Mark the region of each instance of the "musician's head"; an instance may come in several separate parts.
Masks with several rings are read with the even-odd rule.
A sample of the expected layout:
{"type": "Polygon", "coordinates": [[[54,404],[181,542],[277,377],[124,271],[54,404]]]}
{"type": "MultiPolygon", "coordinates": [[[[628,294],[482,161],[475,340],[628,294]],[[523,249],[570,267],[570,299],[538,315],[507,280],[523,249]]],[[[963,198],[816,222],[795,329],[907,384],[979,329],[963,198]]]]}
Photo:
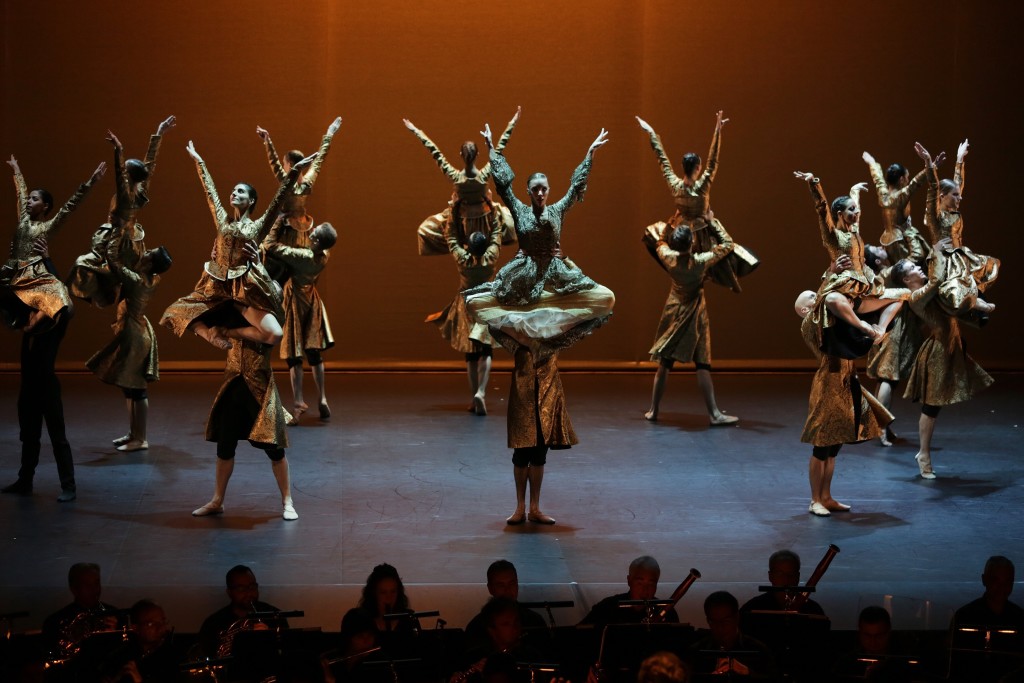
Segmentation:
{"type": "Polygon", "coordinates": [[[638,683],[685,683],[687,679],[687,671],[678,656],[669,651],[659,651],[646,658],[641,664],[637,677],[638,683]]]}
{"type": "Polygon", "coordinates": [[[799,584],[800,578],[800,569],[801,565],[799,556],[791,550],[783,549],[772,554],[769,559],[769,571],[768,575],[772,586],[795,586],[799,584]]]}
{"type": "Polygon", "coordinates": [[[639,600],[652,599],[656,596],[658,584],[660,577],[660,566],[655,558],[648,556],[642,556],[632,560],[627,577],[627,582],[629,589],[629,597],[633,600],[639,600]]]}
{"type": "Polygon", "coordinates": [[[883,655],[887,653],[891,634],[891,618],[888,611],[880,606],[868,606],[861,611],[858,620],[858,638],[860,650],[865,654],[883,655]]]}
{"type": "Polygon", "coordinates": [[[522,634],[522,630],[518,602],[502,597],[494,597],[484,607],[481,614],[494,648],[498,650],[507,650],[518,644],[522,634]]]}
{"type": "Polygon", "coordinates": [[[378,632],[373,618],[361,609],[353,608],[348,611],[342,619],[340,627],[340,636],[342,652],[346,654],[353,654],[366,651],[378,645],[377,638],[378,632]]]}
{"type": "Polygon", "coordinates": [[[739,635],[739,605],[737,599],[730,593],[726,591],[718,591],[711,593],[704,601],[704,611],[710,632],[717,646],[729,649],[735,643],[739,635]]]}
{"type": "Polygon", "coordinates": [[[1015,576],[1015,568],[1013,562],[1004,556],[998,555],[989,558],[985,565],[982,581],[985,588],[985,597],[990,602],[1005,603],[1012,593],[1015,576]]]}
{"type": "Polygon", "coordinates": [[[396,568],[389,564],[384,563],[374,567],[363,589],[359,606],[376,616],[409,610],[409,603],[405,593],[403,584],[396,568]]]}
{"type": "Polygon", "coordinates": [[[493,562],[487,569],[487,586],[489,594],[495,598],[499,597],[517,601],[519,590],[517,570],[512,562],[503,559],[493,562]]]}
{"type": "Polygon", "coordinates": [[[68,584],[75,601],[78,605],[87,609],[91,609],[99,606],[102,589],[100,566],[94,563],[76,563],[70,567],[68,574],[68,584]]]}
{"type": "Polygon", "coordinates": [[[135,603],[131,609],[132,624],[136,637],[144,652],[160,645],[168,634],[168,622],[163,608],[151,600],[144,599],[135,603]]]}
{"type": "Polygon", "coordinates": [[[226,577],[226,591],[232,607],[239,611],[251,612],[253,603],[259,600],[259,585],[253,572],[249,567],[242,565],[237,565],[228,570],[226,577]]]}

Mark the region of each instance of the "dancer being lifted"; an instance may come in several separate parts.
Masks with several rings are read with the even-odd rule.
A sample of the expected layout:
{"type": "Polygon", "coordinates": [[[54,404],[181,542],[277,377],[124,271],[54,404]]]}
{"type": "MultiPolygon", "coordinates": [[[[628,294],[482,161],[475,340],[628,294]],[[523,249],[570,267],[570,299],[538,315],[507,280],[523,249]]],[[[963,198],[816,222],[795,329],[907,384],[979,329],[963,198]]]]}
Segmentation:
{"type": "MultiPolygon", "coordinates": [[[[403,119],[405,126],[416,135],[431,154],[447,178],[453,182],[453,199],[448,209],[424,221],[418,232],[421,255],[440,253],[436,248],[437,225],[444,245],[444,253],[450,253],[455,260],[460,279],[460,291],[477,286],[489,280],[494,275],[503,236],[507,233],[505,225],[512,223],[509,210],[491,200],[487,183],[493,173],[490,161],[480,169],[476,168],[477,145],[470,141],[463,143],[460,152],[465,167],[460,170],[451,165],[437,146],[408,119],[403,119]]],[[[467,312],[464,298],[459,294],[443,310],[427,317],[425,321],[434,323],[453,349],[464,354],[472,398],[469,410],[478,415],[487,415],[485,398],[492,360],[492,340],[486,326],[473,321],[467,312]]],[[[519,107],[495,147],[499,152],[505,147],[521,113],[519,107]]]]}
{"type": "Polygon", "coordinates": [[[584,160],[573,173],[568,193],[556,203],[548,204],[549,184],[545,174],[534,173],[526,180],[531,204],[520,202],[512,189],[514,173],[500,152],[494,148],[489,125],[482,133],[489,149],[496,190],[512,214],[521,251],[498,272],[494,280],[463,291],[469,311],[476,321],[488,325],[494,338],[514,355],[515,367],[508,408],[508,446],[513,449],[513,465],[517,502],[516,509],[506,522],[519,525],[525,521],[552,525],[555,520],[540,510],[540,494],[548,448],[563,449],[579,443],[570,422],[557,365],[558,352],[578,342],[606,321],[614,306],[614,293],[593,281],[561,253],[560,241],[562,222],[567,211],[583,197],[595,151],[608,141],[604,128],[587,150],[584,160]],[[528,482],[531,491],[528,512],[525,495],[528,482]]]}

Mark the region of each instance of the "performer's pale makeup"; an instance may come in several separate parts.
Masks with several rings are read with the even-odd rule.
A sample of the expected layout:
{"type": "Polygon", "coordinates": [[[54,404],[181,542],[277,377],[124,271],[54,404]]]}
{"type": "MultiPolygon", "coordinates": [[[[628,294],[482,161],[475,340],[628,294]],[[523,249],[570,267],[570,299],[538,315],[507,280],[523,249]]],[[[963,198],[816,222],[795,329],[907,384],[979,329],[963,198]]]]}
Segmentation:
{"type": "Polygon", "coordinates": [[[251,203],[251,199],[248,188],[243,184],[238,184],[233,189],[230,199],[231,205],[244,215],[251,203]]]}
{"type": "Polygon", "coordinates": [[[546,201],[549,193],[549,186],[546,178],[537,178],[530,183],[528,189],[534,208],[542,208],[546,205],[546,201]]]}

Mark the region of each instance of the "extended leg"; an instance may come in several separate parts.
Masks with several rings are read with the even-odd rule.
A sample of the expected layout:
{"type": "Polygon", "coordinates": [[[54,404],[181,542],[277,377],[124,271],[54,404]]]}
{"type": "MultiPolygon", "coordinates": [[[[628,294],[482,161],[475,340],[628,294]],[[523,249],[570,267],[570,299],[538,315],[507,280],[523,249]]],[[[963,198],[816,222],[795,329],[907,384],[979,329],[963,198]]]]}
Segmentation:
{"type": "Polygon", "coordinates": [[[710,366],[704,364],[698,363],[696,373],[698,386],[703,396],[712,426],[719,426],[730,425],[738,423],[739,418],[735,416],[725,414],[718,408],[715,396],[710,366]]]}
{"type": "Polygon", "coordinates": [[[304,400],[302,359],[298,357],[287,358],[287,364],[289,368],[289,375],[291,386],[293,393],[293,409],[292,414],[294,421],[292,424],[297,425],[302,415],[309,407],[304,400]]]}
{"type": "Polygon", "coordinates": [[[652,422],[657,420],[660,404],[664,391],[667,378],[671,370],[672,365],[671,361],[662,361],[657,370],[655,375],[652,392],[651,407],[644,415],[645,419],[652,422]]]}
{"type": "Polygon", "coordinates": [[[217,443],[217,456],[215,478],[215,493],[209,502],[192,512],[192,516],[201,517],[222,514],[224,510],[223,503],[226,493],[227,486],[233,471],[235,449],[238,442],[230,441],[217,443]]]}
{"type": "Polygon", "coordinates": [[[272,345],[279,343],[283,335],[280,324],[272,313],[249,306],[239,307],[241,313],[250,324],[246,327],[233,328],[222,330],[225,337],[245,340],[272,345]]]}
{"type": "Polygon", "coordinates": [[[939,411],[939,407],[926,404],[922,408],[922,412],[919,419],[919,451],[915,458],[918,464],[920,476],[925,479],[936,479],[933,469],[930,454],[930,447],[935,427],[936,418],[939,411]]]}
{"type": "Polygon", "coordinates": [[[272,469],[280,492],[282,497],[282,505],[283,507],[282,516],[284,520],[291,521],[299,519],[294,507],[290,489],[290,471],[288,462],[284,454],[284,449],[277,449],[268,453],[272,460],[272,469]]]}

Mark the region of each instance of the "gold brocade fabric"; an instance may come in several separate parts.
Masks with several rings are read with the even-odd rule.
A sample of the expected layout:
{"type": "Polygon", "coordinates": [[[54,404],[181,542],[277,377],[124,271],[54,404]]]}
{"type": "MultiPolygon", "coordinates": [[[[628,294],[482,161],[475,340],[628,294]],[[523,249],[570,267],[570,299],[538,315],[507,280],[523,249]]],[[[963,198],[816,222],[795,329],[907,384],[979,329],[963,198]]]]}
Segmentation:
{"type": "MultiPolygon", "coordinates": [[[[332,139],[332,135],[325,135],[322,139],[317,155],[301,182],[297,182],[292,189],[282,200],[281,212],[284,218],[300,218],[306,216],[306,198],[311,194],[323,163],[329,151],[332,139]]],[[[275,176],[279,183],[284,183],[287,179],[289,174],[285,171],[269,134],[264,140],[268,161],[275,176]]],[[[309,246],[307,245],[291,245],[295,246],[309,246]]]]}
{"type": "Polygon", "coordinates": [[[304,357],[306,350],[325,350],[334,346],[334,340],[326,310],[315,284],[331,256],[328,250],[317,252],[309,248],[297,248],[266,242],[267,253],[285,265],[290,276],[284,287],[283,296],[284,319],[280,355],[283,359],[304,357]]]}
{"type": "Polygon", "coordinates": [[[822,354],[818,351],[817,332],[816,326],[808,315],[802,322],[801,331],[804,341],[819,359],[819,366],[813,380],[809,399],[808,414],[800,440],[815,446],[829,446],[862,442],[881,436],[885,427],[895,419],[859,382],[854,361],[822,354]]]}
{"type": "Polygon", "coordinates": [[[270,363],[271,346],[247,341],[232,340],[232,348],[228,353],[224,381],[214,401],[207,424],[206,441],[232,440],[236,435],[219,433],[220,425],[233,423],[232,419],[225,419],[225,414],[240,409],[229,400],[225,400],[232,382],[244,382],[246,386],[258,405],[258,410],[245,438],[256,444],[265,444],[283,448],[288,446],[286,427],[287,414],[281,402],[270,363]]]}
{"type": "Polygon", "coordinates": [[[515,365],[510,390],[507,419],[508,448],[523,448],[542,445],[565,448],[577,444],[578,440],[572,427],[566,405],[564,392],[557,366],[558,354],[552,354],[540,359],[524,348],[515,351],[515,365]]]}
{"type": "Polygon", "coordinates": [[[890,325],[887,335],[879,344],[873,345],[867,356],[866,374],[871,378],[896,382],[906,379],[909,375],[924,337],[918,317],[911,311],[909,306],[905,303],[890,325]]]}
{"type": "Polygon", "coordinates": [[[112,263],[112,270],[121,282],[121,299],[118,305],[116,322],[112,325],[114,338],[86,362],[86,367],[104,382],[128,389],[144,389],[148,383],[159,379],[158,347],[152,326],[143,313],[160,279],[160,275],[146,276],[112,263]]]}
{"type": "Polygon", "coordinates": [[[910,225],[911,206],[910,201],[913,195],[925,182],[925,171],[921,171],[910,180],[907,186],[900,188],[889,188],[882,167],[875,161],[868,164],[871,177],[876,190],[883,221],[883,230],[880,240],[881,246],[886,249],[892,264],[903,258],[910,258],[919,264],[928,255],[928,244],[917,236],[917,240],[910,242],[917,233],[916,229],[913,236],[908,236],[905,231],[910,225]],[[920,250],[925,249],[921,253],[911,254],[910,250],[920,250]]]}
{"type": "Polygon", "coordinates": [[[663,240],[657,243],[657,253],[662,264],[672,279],[672,285],[658,327],[654,344],[650,350],[652,360],[658,361],[668,359],[683,362],[711,363],[709,322],[704,293],[704,282],[709,276],[709,269],[732,251],[733,241],[724,228],[716,220],[715,227],[717,234],[716,245],[712,250],[684,255],[671,249],[663,240]]]}

